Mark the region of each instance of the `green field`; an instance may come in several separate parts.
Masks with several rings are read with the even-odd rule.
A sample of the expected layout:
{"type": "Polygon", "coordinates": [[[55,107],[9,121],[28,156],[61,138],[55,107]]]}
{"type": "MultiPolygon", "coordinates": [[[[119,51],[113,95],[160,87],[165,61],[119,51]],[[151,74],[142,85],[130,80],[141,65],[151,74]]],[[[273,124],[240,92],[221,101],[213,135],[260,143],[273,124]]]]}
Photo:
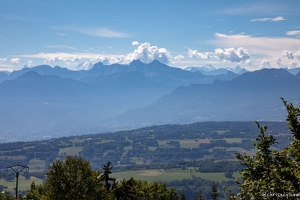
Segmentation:
{"type": "Polygon", "coordinates": [[[27,157],[23,156],[19,155],[21,156],[0,156],[1,161],[2,159],[6,159],[7,161],[7,159],[18,160],[22,160],[26,158],[27,157]]]}
{"type": "MultiPolygon", "coordinates": [[[[170,181],[188,179],[192,179],[192,175],[199,177],[203,179],[214,181],[224,181],[231,180],[225,177],[223,172],[217,173],[206,173],[194,172],[178,170],[175,169],[174,171],[154,170],[143,170],[131,171],[117,172],[112,174],[112,177],[114,177],[118,180],[126,179],[130,179],[132,177],[138,180],[142,180],[150,182],[155,182],[153,181],[162,182],[166,182],[170,181]]],[[[238,173],[233,173],[235,178],[236,176],[237,178],[238,173]]]]}
{"type": "MultiPolygon", "coordinates": [[[[176,139],[171,141],[176,141],[180,142],[180,147],[183,148],[198,148],[199,146],[199,142],[194,140],[194,139],[176,139]]],[[[158,140],[158,143],[160,147],[167,147],[167,143],[168,143],[172,140],[158,140]]]]}
{"type": "MultiPolygon", "coordinates": [[[[42,182],[42,180],[34,177],[32,177],[28,180],[27,180],[22,176],[20,176],[19,179],[18,183],[18,187],[19,191],[26,190],[30,189],[30,186],[32,183],[34,181],[36,185],[41,184],[42,182]]],[[[10,181],[8,182],[4,180],[6,179],[0,179],[0,185],[3,185],[9,187],[5,190],[12,191],[13,191],[16,186],[16,181],[14,180],[15,181],[10,181]]]]}
{"type": "Polygon", "coordinates": [[[83,147],[68,147],[64,148],[61,148],[59,151],[59,155],[69,155],[73,156],[78,155],[79,152],[82,151],[83,147]]]}
{"type": "Polygon", "coordinates": [[[39,169],[37,168],[43,169],[45,165],[45,161],[41,160],[35,158],[35,159],[30,160],[28,165],[29,169],[39,169]]]}
{"type": "Polygon", "coordinates": [[[249,139],[247,138],[225,138],[223,139],[227,141],[226,142],[231,144],[235,142],[236,143],[241,143],[242,140],[249,139]]]}
{"type": "MultiPolygon", "coordinates": [[[[225,181],[232,180],[225,177],[223,172],[217,173],[207,173],[193,172],[195,171],[190,172],[189,170],[184,171],[180,169],[173,169],[169,171],[158,170],[152,169],[154,170],[141,170],[133,171],[113,172],[110,177],[114,177],[118,180],[129,179],[132,177],[138,180],[150,182],[167,182],[177,180],[192,179],[192,175],[199,177],[206,180],[215,181],[225,181]]],[[[19,190],[28,190],[33,181],[37,184],[41,184],[42,180],[31,176],[30,180],[26,180],[23,176],[20,176],[19,181],[19,190]]],[[[15,180],[7,182],[5,179],[0,179],[0,184],[9,187],[5,190],[13,191],[16,185],[15,180]]],[[[236,178],[240,175],[236,172],[232,174],[236,178]]]]}

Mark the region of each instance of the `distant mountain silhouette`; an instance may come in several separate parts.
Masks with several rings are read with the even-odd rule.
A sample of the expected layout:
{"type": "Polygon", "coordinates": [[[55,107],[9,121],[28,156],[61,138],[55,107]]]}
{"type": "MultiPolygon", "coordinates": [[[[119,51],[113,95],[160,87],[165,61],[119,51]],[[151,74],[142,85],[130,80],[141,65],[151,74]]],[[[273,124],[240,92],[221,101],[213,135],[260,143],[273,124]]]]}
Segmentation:
{"type": "Polygon", "coordinates": [[[76,71],[70,70],[66,68],[62,68],[58,66],[57,66],[53,68],[51,66],[47,65],[41,65],[31,68],[23,68],[23,69],[11,72],[7,78],[8,80],[14,79],[28,72],[33,71],[38,73],[42,75],[55,75],[64,78],[69,78],[73,79],[78,80],[83,76],[84,71],[76,71]]]}
{"type": "Polygon", "coordinates": [[[6,80],[9,75],[9,72],[4,71],[0,71],[0,83],[5,80],[6,80]]]}
{"type": "Polygon", "coordinates": [[[190,123],[198,121],[250,120],[284,120],[286,112],[283,107],[283,105],[279,98],[283,97],[290,102],[299,102],[300,96],[300,79],[283,69],[264,69],[258,71],[246,73],[230,81],[224,81],[216,80],[212,85],[195,84],[185,87],[179,87],[169,94],[164,96],[152,104],[142,109],[131,110],[116,119],[117,122],[121,121],[124,123],[139,125],[144,124],[150,125],[154,124],[177,123],[190,123]]]}
{"type": "Polygon", "coordinates": [[[228,70],[224,69],[217,69],[215,73],[213,71],[211,74],[203,75],[199,70],[195,70],[195,72],[184,70],[166,65],[156,60],[150,63],[143,63],[139,60],[134,60],[128,65],[115,64],[109,65],[105,65],[101,62],[94,64],[92,68],[88,70],[83,70],[77,71],[71,70],[57,66],[53,68],[47,65],[42,65],[30,68],[24,68],[20,70],[14,71],[8,75],[3,73],[0,74],[0,82],[6,80],[11,80],[16,78],[30,71],[34,71],[42,75],[54,75],[58,76],[62,78],[68,78],[76,80],[87,80],[87,78],[92,78],[96,77],[121,73],[136,72],[140,72],[144,74],[144,76],[153,81],[169,85],[169,86],[176,87],[185,85],[186,86],[195,83],[212,83],[214,80],[219,79],[223,80],[224,74],[227,74],[228,70]],[[218,75],[222,74],[222,76],[218,75]]]}
{"type": "Polygon", "coordinates": [[[22,134],[27,134],[31,139],[45,135],[60,136],[108,131],[158,124],[175,123],[188,123],[200,121],[241,120],[284,120],[285,111],[278,97],[283,97],[290,101],[300,102],[300,73],[293,75],[284,69],[265,69],[240,75],[228,70],[223,74],[207,76],[198,71],[193,72],[171,67],[156,60],[147,64],[137,60],[128,65],[112,64],[114,65],[95,64],[91,70],[72,71],[65,68],[43,65],[31,68],[27,68],[9,73],[0,73],[4,81],[0,83],[0,112],[3,116],[0,122],[0,136],[7,135],[16,138],[22,138],[22,134]]]}
{"type": "Polygon", "coordinates": [[[215,76],[223,74],[227,74],[228,72],[232,72],[240,75],[246,72],[249,72],[246,69],[242,68],[239,66],[237,66],[233,68],[227,68],[229,69],[221,68],[217,69],[212,66],[213,65],[209,65],[211,64],[200,67],[189,67],[185,68],[185,70],[193,72],[195,72],[199,71],[203,74],[207,76],[215,76]]]}
{"type": "Polygon", "coordinates": [[[0,130],[23,130],[29,134],[28,130],[32,130],[42,132],[51,132],[54,136],[57,131],[61,134],[66,134],[67,130],[76,130],[78,127],[81,130],[88,129],[93,126],[100,119],[108,116],[110,112],[103,106],[101,96],[104,95],[97,87],[71,79],[66,79],[52,75],[47,75],[43,76],[35,72],[31,71],[13,80],[7,80],[0,84],[0,112],[3,117],[0,122],[0,130]]]}

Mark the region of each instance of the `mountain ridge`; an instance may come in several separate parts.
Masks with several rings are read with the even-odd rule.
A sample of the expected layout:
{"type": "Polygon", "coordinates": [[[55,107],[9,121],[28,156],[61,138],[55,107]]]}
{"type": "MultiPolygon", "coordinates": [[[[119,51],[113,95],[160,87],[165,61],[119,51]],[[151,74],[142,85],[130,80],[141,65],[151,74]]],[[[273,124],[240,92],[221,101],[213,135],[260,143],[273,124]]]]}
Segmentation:
{"type": "Polygon", "coordinates": [[[12,77],[0,83],[0,111],[4,117],[0,122],[0,135],[9,133],[18,138],[22,134],[27,133],[36,137],[50,133],[54,136],[60,136],[74,134],[93,133],[139,127],[149,125],[175,123],[190,123],[202,121],[253,120],[280,120],[284,118],[282,105],[279,98],[283,97],[290,101],[294,102],[300,99],[300,73],[294,75],[283,69],[264,69],[239,75],[229,71],[225,74],[214,76],[207,76],[199,72],[190,72],[176,68],[172,68],[157,61],[148,64],[136,61],[128,65],[104,65],[100,62],[90,70],[70,72],[66,69],[62,69],[65,78],[58,75],[61,71],[61,67],[40,66],[32,70],[26,69],[14,73],[12,77]]]}
{"type": "Polygon", "coordinates": [[[247,120],[284,120],[284,109],[279,97],[284,97],[289,101],[294,102],[300,99],[300,93],[294,91],[300,91],[300,79],[282,69],[267,69],[259,71],[246,73],[230,81],[222,81],[218,80],[211,84],[193,84],[189,86],[182,86],[177,88],[170,93],[162,97],[152,104],[144,108],[128,112],[116,119],[116,121],[127,121],[128,124],[146,124],[151,125],[159,123],[192,123],[198,121],[247,120]],[[281,87],[275,87],[281,84],[281,87]],[[129,120],[134,117],[135,120],[129,120]],[[147,112],[147,115],[142,114],[147,112]]]}

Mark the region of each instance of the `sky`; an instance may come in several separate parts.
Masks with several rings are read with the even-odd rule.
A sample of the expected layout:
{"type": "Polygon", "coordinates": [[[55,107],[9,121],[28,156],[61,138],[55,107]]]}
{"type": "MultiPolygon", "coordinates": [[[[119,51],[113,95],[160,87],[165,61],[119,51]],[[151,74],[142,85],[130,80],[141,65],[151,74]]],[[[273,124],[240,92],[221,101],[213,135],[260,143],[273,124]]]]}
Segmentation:
{"type": "Polygon", "coordinates": [[[19,70],[25,67],[32,67],[45,64],[53,67],[58,66],[74,70],[89,69],[92,64],[99,62],[106,64],[129,64],[132,60],[140,59],[143,63],[148,63],[156,59],[170,66],[182,68],[190,66],[200,66],[211,65],[216,68],[229,68],[240,66],[250,70],[255,70],[263,68],[293,68],[300,67],[300,0],[243,0],[222,0],[171,0],[101,0],[69,1],[53,0],[49,1],[37,0],[0,0],[0,71],[8,71],[19,70]]]}

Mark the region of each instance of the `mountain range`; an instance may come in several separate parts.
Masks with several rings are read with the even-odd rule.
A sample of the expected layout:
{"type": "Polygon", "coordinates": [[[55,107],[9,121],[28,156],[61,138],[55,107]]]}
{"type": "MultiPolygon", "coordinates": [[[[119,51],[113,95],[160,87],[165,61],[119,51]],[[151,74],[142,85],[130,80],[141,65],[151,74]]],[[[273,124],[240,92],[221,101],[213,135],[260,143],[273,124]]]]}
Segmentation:
{"type": "Polygon", "coordinates": [[[185,70],[168,66],[156,60],[147,64],[137,60],[127,65],[114,64],[109,66],[99,62],[88,70],[73,71],[65,68],[43,65],[31,68],[27,68],[9,73],[4,72],[0,73],[0,111],[2,115],[0,122],[0,140],[5,141],[42,139],[47,136],[55,137],[112,131],[158,124],[190,123],[201,121],[216,121],[285,120],[285,111],[279,98],[283,97],[290,102],[299,102],[300,96],[300,73],[292,74],[285,69],[264,69],[252,72],[246,72],[238,74],[226,69],[223,74],[207,75],[198,70],[185,70]]]}

